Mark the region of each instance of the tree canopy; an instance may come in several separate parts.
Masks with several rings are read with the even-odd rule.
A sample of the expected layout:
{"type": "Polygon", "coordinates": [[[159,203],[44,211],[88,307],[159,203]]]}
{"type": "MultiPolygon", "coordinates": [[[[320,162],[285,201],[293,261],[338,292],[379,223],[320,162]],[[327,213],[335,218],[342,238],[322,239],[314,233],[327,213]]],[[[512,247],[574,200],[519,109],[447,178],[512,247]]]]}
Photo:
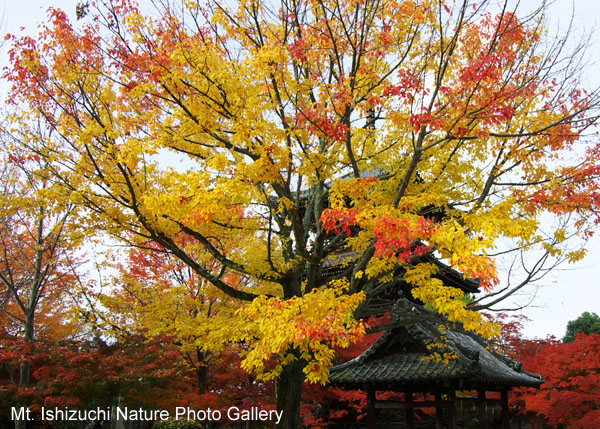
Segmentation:
{"type": "Polygon", "coordinates": [[[544,378],[544,383],[539,389],[527,388],[518,389],[512,394],[511,404],[514,410],[520,413],[533,415],[543,419],[551,426],[561,426],[573,428],[584,428],[595,427],[600,424],[600,335],[594,333],[588,334],[578,333],[571,342],[563,343],[552,337],[542,340],[531,340],[520,338],[518,330],[513,328],[509,334],[511,349],[508,354],[522,363],[524,368],[532,368],[544,378]]]}
{"type": "Polygon", "coordinates": [[[568,322],[565,336],[563,338],[563,343],[572,343],[578,333],[582,333],[589,334],[593,333],[596,334],[600,334],[600,317],[595,313],[584,312],[584,313],[574,320],[568,322]]]}
{"type": "Polygon", "coordinates": [[[561,252],[572,233],[588,239],[599,219],[598,145],[585,141],[585,132],[597,119],[599,93],[586,91],[578,82],[579,56],[567,51],[567,38],[547,39],[542,10],[521,17],[512,3],[453,1],[312,0],[271,2],[158,1],[140,6],[129,0],[81,3],[76,24],[69,21],[64,11],[52,8],[37,37],[11,37],[11,64],[4,74],[12,84],[13,124],[30,123],[33,113],[51,131],[47,137],[23,140],[24,147],[45,161],[70,202],[80,207],[85,233],[101,231],[134,246],[168,252],[233,303],[237,310],[225,323],[211,325],[202,347],[207,353],[233,341],[249,344],[243,366],[265,378],[278,377],[278,408],[286,410],[280,427],[297,427],[302,379],[325,383],[335,347],[358,341],[365,329],[353,314],[387,288],[405,282],[413,297],[472,330],[491,336],[497,329],[469,308],[462,291],[435,278],[439,266],[418,258],[427,254],[440,258],[491,293],[512,294],[502,289],[493,291],[499,280],[492,254],[505,239],[524,249],[539,248],[547,255],[578,260],[583,251],[561,252]],[[563,225],[547,236],[540,231],[541,218],[550,215],[563,225]],[[275,367],[264,366],[274,356],[275,367]]]}

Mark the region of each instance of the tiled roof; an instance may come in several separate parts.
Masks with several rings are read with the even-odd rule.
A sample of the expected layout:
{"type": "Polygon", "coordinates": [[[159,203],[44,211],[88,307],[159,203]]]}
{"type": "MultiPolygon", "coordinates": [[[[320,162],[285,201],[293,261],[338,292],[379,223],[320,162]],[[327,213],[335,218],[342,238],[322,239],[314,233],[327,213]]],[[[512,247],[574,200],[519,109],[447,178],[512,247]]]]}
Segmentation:
{"type": "Polygon", "coordinates": [[[424,353],[397,353],[364,362],[360,364],[342,365],[332,368],[330,374],[330,381],[336,384],[353,383],[367,383],[371,384],[382,383],[403,383],[407,384],[420,383],[436,380],[453,379],[459,377],[466,377],[472,375],[474,371],[464,367],[458,360],[451,360],[447,364],[430,360],[423,360],[424,353]]]}
{"type": "MultiPolygon", "coordinates": [[[[330,369],[330,380],[332,384],[360,387],[366,385],[396,386],[427,385],[435,386],[451,381],[465,389],[473,389],[489,387],[511,387],[522,386],[539,387],[543,382],[541,376],[522,371],[520,364],[492,350],[480,336],[471,333],[440,318],[436,319],[430,317],[405,327],[386,330],[371,347],[356,358],[330,369]],[[427,344],[445,344],[438,352],[451,354],[455,358],[444,361],[434,359],[428,350],[427,344]]],[[[413,305],[413,312],[428,315],[426,310],[413,305]]]]}

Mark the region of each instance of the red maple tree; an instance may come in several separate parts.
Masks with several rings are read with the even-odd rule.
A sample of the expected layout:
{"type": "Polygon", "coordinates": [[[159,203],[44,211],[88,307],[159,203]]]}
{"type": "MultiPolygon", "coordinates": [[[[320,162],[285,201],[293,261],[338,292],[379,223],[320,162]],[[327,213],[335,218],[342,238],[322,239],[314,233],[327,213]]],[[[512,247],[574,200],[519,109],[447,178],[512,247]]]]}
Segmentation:
{"type": "Polygon", "coordinates": [[[521,361],[524,367],[542,375],[545,381],[539,390],[528,388],[517,389],[512,396],[512,405],[524,413],[531,413],[545,418],[550,425],[574,428],[585,428],[600,427],[600,335],[579,333],[573,343],[563,343],[553,338],[542,340],[521,340],[515,351],[515,357],[521,361]]]}

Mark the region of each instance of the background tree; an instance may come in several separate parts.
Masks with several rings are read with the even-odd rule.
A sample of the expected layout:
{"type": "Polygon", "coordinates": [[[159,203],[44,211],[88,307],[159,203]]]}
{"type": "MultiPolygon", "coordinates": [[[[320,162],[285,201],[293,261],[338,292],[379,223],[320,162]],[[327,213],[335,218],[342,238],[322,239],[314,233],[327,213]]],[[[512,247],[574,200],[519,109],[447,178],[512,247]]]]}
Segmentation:
{"type": "Polygon", "coordinates": [[[568,322],[566,334],[563,338],[563,343],[569,343],[573,342],[578,333],[592,334],[590,333],[600,334],[600,317],[595,313],[584,312],[583,314],[576,319],[568,322]]]}
{"type": "MultiPolygon", "coordinates": [[[[108,288],[109,292],[101,293],[91,290],[86,293],[88,303],[97,302],[94,306],[81,305],[85,310],[84,320],[98,327],[98,331],[115,338],[138,336],[154,343],[158,338],[162,344],[170,344],[170,350],[176,350],[195,374],[195,394],[187,393],[188,407],[222,409],[234,405],[242,408],[249,397],[267,408],[273,400],[272,383],[262,383],[255,380],[240,368],[241,356],[246,348],[244,344],[230,344],[219,350],[203,347],[213,327],[221,325],[235,317],[236,305],[226,294],[222,294],[203,278],[198,276],[186,264],[149,242],[145,248],[130,249],[126,259],[115,264],[119,274],[111,281],[115,283],[108,288]]],[[[239,284],[241,280],[227,278],[229,284],[239,284]]],[[[193,240],[183,236],[179,240],[193,240]]],[[[219,265],[213,261],[214,269],[219,265]]]]}
{"type": "MultiPolygon", "coordinates": [[[[3,131],[1,137],[2,170],[0,174],[0,185],[2,189],[0,200],[0,309],[4,314],[7,324],[2,328],[7,339],[21,341],[18,379],[8,362],[3,362],[12,378],[20,388],[27,388],[31,379],[31,357],[36,347],[36,336],[47,337],[69,331],[69,324],[64,318],[68,287],[74,280],[73,266],[75,262],[69,237],[68,223],[72,210],[72,205],[55,192],[55,186],[48,169],[49,164],[47,160],[23,151],[18,142],[19,134],[22,130],[9,134],[3,131]]],[[[40,134],[29,129],[26,133],[28,139],[40,138],[40,134]]],[[[25,421],[17,421],[14,426],[24,429],[25,421]]]]}
{"type": "Polygon", "coordinates": [[[524,370],[533,371],[543,377],[544,382],[539,389],[529,388],[519,388],[512,391],[510,402],[513,412],[536,417],[553,427],[585,428],[598,426],[600,422],[600,403],[599,399],[600,379],[598,369],[600,365],[600,335],[579,333],[571,343],[562,343],[552,336],[545,339],[528,339],[523,337],[522,330],[528,318],[514,314],[496,313],[492,317],[500,323],[501,335],[493,340],[493,345],[502,353],[520,362],[524,370]]]}
{"type": "MultiPolygon", "coordinates": [[[[520,18],[510,3],[447,1],[311,0],[271,2],[152,2],[155,10],[143,14],[133,2],[123,1],[79,5],[79,24],[71,24],[63,12],[52,8],[38,38],[12,38],[11,65],[7,72],[16,106],[15,120],[27,122],[36,111],[55,134],[40,145],[24,144],[49,164],[73,202],[88,209],[88,225],[136,245],[153,241],[237,303],[236,317],[212,330],[205,347],[221,348],[224,341],[248,343],[242,366],[263,379],[278,377],[277,407],[285,412],[280,427],[298,428],[302,379],[324,383],[337,346],[347,346],[361,337],[364,328],[352,316],[361,301],[366,308],[382,291],[406,283],[413,298],[432,306],[450,319],[488,336],[496,330],[468,308],[462,292],[435,278],[438,267],[419,258],[429,251],[489,290],[499,282],[491,252],[506,238],[521,248],[539,247],[555,256],[571,234],[561,227],[546,236],[539,232],[540,220],[548,215],[571,225],[586,240],[598,220],[598,145],[589,144],[584,150],[573,150],[597,117],[598,92],[587,93],[576,83],[581,52],[567,52],[568,39],[546,40],[541,10],[520,18]],[[187,161],[176,168],[157,161],[170,153],[187,161]],[[205,262],[211,258],[221,265],[215,270],[205,262]],[[249,278],[240,285],[228,282],[232,278],[249,278]],[[193,242],[178,241],[182,233],[194,238],[193,242]],[[275,367],[265,365],[274,356],[275,367]]],[[[569,260],[580,259],[583,251],[565,253],[569,260]]]]}
{"type": "MultiPolygon", "coordinates": [[[[107,344],[98,340],[67,338],[59,342],[48,338],[37,339],[35,348],[27,354],[31,370],[30,384],[24,389],[0,377],[0,423],[7,427],[11,422],[11,407],[26,406],[30,409],[32,417],[40,419],[41,407],[52,408],[56,407],[86,410],[101,407],[105,409],[116,405],[148,409],[173,409],[177,406],[199,405],[197,399],[194,373],[190,371],[178,352],[169,342],[159,339],[148,341],[138,336],[128,336],[117,343],[107,344]]],[[[0,362],[8,367],[18,365],[23,355],[23,350],[19,343],[3,343],[0,352],[0,362]]]]}
{"type": "Polygon", "coordinates": [[[563,343],[552,338],[544,340],[521,340],[514,351],[513,356],[522,363],[524,368],[531,368],[543,376],[545,382],[540,389],[519,389],[513,392],[511,402],[515,408],[523,413],[529,413],[544,418],[549,425],[576,428],[597,427],[600,423],[600,335],[578,333],[573,342],[563,343]]]}

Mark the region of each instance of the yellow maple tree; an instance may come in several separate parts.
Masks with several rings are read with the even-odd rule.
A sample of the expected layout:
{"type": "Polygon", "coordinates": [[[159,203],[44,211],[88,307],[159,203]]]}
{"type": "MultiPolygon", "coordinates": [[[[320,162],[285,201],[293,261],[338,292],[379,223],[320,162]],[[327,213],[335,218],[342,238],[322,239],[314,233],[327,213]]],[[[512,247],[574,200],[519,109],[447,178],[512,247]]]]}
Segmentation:
{"type": "MultiPolygon", "coordinates": [[[[405,0],[198,1],[152,3],[156,9],[146,11],[130,0],[80,4],[77,23],[71,23],[64,12],[52,8],[38,38],[12,38],[11,66],[5,74],[13,86],[14,121],[28,121],[34,110],[55,133],[37,152],[52,163],[72,201],[88,209],[88,225],[123,239],[157,243],[237,304],[236,316],[210,329],[207,342],[248,341],[251,345],[245,368],[262,371],[262,363],[273,354],[279,356],[277,408],[285,411],[280,427],[297,427],[302,380],[325,381],[333,344],[344,345],[358,337],[363,327],[351,317],[359,305],[375,297],[378,283],[403,281],[411,286],[413,298],[434,306],[441,314],[487,336],[495,330],[468,307],[462,292],[436,278],[437,266],[418,258],[431,253],[490,291],[498,281],[494,260],[488,255],[501,239],[510,238],[525,247],[541,243],[538,231],[541,215],[569,216],[581,235],[587,237],[598,220],[597,144],[574,152],[575,145],[597,118],[598,94],[585,92],[574,79],[576,60],[565,54],[566,39],[548,45],[541,11],[521,18],[508,0],[497,11],[492,2],[405,0]],[[243,286],[229,282],[232,274],[252,279],[243,286]],[[185,233],[194,243],[183,245],[176,238],[185,233]],[[164,161],[166,156],[183,159],[180,165],[164,161]],[[210,259],[220,266],[216,271],[206,264],[210,259]]],[[[558,234],[546,250],[556,253],[567,235],[558,234]]]]}

